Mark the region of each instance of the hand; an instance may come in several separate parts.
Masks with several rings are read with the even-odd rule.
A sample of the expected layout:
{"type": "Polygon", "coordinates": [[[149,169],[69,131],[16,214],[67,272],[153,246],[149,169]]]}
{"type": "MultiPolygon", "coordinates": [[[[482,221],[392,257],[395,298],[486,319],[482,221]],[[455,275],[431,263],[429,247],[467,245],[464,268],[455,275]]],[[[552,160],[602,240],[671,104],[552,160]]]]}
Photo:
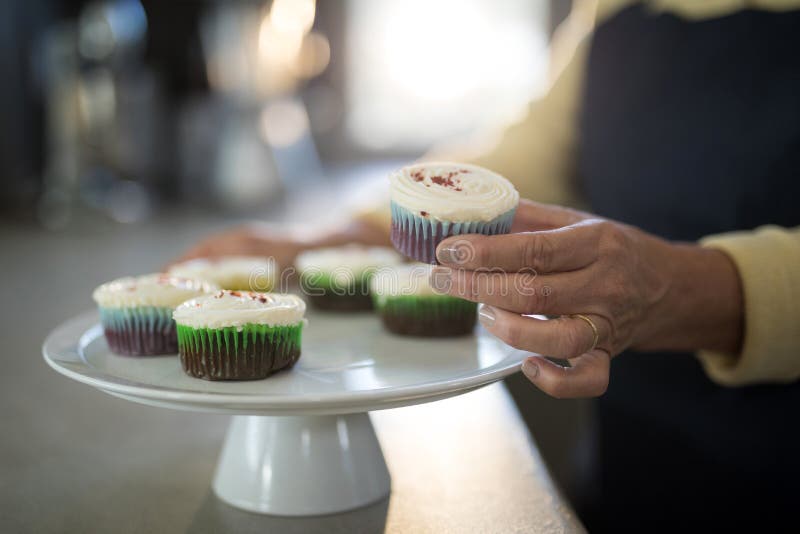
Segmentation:
{"type": "Polygon", "coordinates": [[[319,228],[312,225],[295,226],[255,223],[241,226],[209,236],[193,246],[177,259],[173,260],[172,264],[196,258],[209,258],[234,255],[247,255],[273,257],[280,269],[286,269],[292,266],[297,255],[302,251],[309,248],[344,245],[350,243],[387,246],[389,239],[385,231],[366,222],[353,220],[340,227],[328,228],[319,228]]]}
{"type": "Polygon", "coordinates": [[[497,236],[457,236],[444,240],[437,249],[437,258],[442,265],[434,269],[430,281],[437,290],[481,303],[480,320],[489,332],[516,348],[570,361],[570,367],[563,367],[538,355],[527,359],[523,365],[523,373],[542,390],[556,397],[600,396],[608,388],[610,359],[629,347],[645,350],[686,350],[709,349],[737,352],[740,343],[742,299],[738,276],[732,262],[721,252],[692,245],[670,243],[633,227],[569,209],[522,201],[515,222],[515,229],[536,230],[497,236]],[[533,318],[532,313],[559,317],[548,320],[533,318]]]}
{"type": "Polygon", "coordinates": [[[291,266],[296,256],[302,248],[303,241],[292,235],[287,235],[287,231],[261,224],[248,224],[210,235],[194,245],[172,262],[173,264],[197,258],[211,258],[234,255],[241,256],[258,256],[273,257],[280,269],[291,266]]]}

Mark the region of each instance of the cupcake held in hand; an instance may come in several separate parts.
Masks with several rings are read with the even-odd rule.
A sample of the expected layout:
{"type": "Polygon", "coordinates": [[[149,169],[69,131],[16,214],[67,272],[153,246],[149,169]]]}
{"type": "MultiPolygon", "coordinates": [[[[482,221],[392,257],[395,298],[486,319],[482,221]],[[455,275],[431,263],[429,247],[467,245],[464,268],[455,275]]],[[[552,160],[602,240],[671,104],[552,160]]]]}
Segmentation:
{"type": "Polygon", "coordinates": [[[178,276],[206,280],[224,289],[231,290],[245,290],[265,292],[273,291],[276,285],[276,270],[275,263],[272,258],[254,256],[227,256],[218,258],[199,258],[176,264],[169,269],[169,273],[178,276]]]}
{"type": "Polygon", "coordinates": [[[402,258],[393,249],[385,247],[366,247],[357,245],[307,250],[297,256],[296,265],[300,275],[300,284],[310,303],[318,309],[332,311],[367,311],[372,309],[372,300],[370,296],[370,280],[375,271],[383,267],[401,264],[402,258]]]}
{"type": "Polygon", "coordinates": [[[391,216],[391,241],[395,248],[406,256],[425,263],[436,263],[435,248],[446,237],[464,234],[480,234],[491,235],[508,233],[519,201],[519,194],[511,183],[503,177],[479,166],[451,163],[423,163],[402,168],[390,174],[391,216]]]}
{"type": "Polygon", "coordinates": [[[422,264],[398,266],[379,270],[372,280],[372,292],[376,310],[379,314],[386,329],[396,334],[412,336],[437,337],[460,336],[472,333],[476,322],[476,303],[434,292],[429,284],[430,266],[422,264]]]}
{"type": "Polygon", "coordinates": [[[171,315],[177,306],[188,299],[202,295],[218,288],[213,285],[203,281],[172,276],[164,274],[151,274],[137,277],[125,277],[104,284],[95,289],[93,297],[99,308],[101,322],[109,348],[117,354],[133,356],[177,353],[177,341],[175,324],[171,315]]]}
{"type": "Polygon", "coordinates": [[[174,311],[174,318],[177,324],[179,354],[183,370],[191,376],[211,380],[246,380],[263,379],[278,371],[292,367],[299,360],[301,349],[301,336],[304,323],[305,303],[296,295],[225,290],[184,302],[174,311]]]}

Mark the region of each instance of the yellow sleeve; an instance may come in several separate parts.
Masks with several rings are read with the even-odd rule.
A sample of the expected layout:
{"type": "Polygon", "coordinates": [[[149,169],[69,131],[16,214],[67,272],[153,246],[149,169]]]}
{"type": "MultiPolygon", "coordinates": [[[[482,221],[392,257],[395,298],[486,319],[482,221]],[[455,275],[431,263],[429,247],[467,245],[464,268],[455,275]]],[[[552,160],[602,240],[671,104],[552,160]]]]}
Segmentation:
{"type": "Polygon", "coordinates": [[[742,283],[744,302],[744,336],[741,354],[734,355],[703,351],[698,356],[709,377],[719,384],[730,386],[770,382],[787,383],[800,379],[800,228],[788,229],[772,226],[766,226],[751,232],[737,232],[706,237],[700,242],[705,246],[720,249],[731,257],[738,269],[742,283]]]}

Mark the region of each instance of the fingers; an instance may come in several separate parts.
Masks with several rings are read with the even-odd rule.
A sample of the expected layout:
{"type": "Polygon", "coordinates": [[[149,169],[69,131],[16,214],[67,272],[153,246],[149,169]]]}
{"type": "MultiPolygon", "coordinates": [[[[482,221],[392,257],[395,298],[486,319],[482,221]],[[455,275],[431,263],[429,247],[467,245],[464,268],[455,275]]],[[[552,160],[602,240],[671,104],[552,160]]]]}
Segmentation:
{"type": "MultiPolygon", "coordinates": [[[[547,320],[528,317],[490,306],[482,305],[479,311],[479,318],[482,325],[491,333],[509,345],[521,350],[563,359],[575,358],[594,348],[594,331],[584,320],[567,316],[547,320]]],[[[597,327],[600,341],[606,339],[605,323],[595,316],[591,316],[597,327]]]]}
{"type": "MultiPolygon", "coordinates": [[[[605,349],[594,347],[594,331],[583,319],[568,317],[546,320],[523,316],[489,306],[481,306],[479,310],[480,323],[491,333],[508,344],[521,350],[569,360],[571,367],[563,367],[540,356],[529,357],[523,364],[522,369],[527,378],[544,392],[557,398],[573,398],[599,396],[607,389],[609,379],[610,355],[605,349]]],[[[605,333],[601,328],[605,323],[592,316],[593,321],[597,324],[601,341],[605,333]]]]}
{"type": "Polygon", "coordinates": [[[437,248],[437,258],[440,264],[461,269],[472,270],[483,268],[498,269],[514,272],[526,269],[532,269],[541,273],[563,272],[579,269],[588,265],[597,259],[596,230],[592,224],[578,224],[553,230],[492,236],[476,235],[455,236],[442,241],[437,248]]]}
{"type": "Polygon", "coordinates": [[[506,274],[500,271],[466,271],[437,266],[431,272],[429,282],[434,291],[472,301],[499,307],[521,314],[559,314],[576,307],[567,288],[578,285],[574,279],[581,278],[577,273],[564,273],[556,275],[536,275],[535,272],[506,274]]]}
{"type": "Polygon", "coordinates": [[[595,349],[571,360],[571,367],[564,367],[539,356],[530,357],[523,362],[522,371],[531,382],[544,392],[556,398],[582,398],[599,396],[605,393],[609,384],[610,357],[608,353],[601,349],[595,349]]]}

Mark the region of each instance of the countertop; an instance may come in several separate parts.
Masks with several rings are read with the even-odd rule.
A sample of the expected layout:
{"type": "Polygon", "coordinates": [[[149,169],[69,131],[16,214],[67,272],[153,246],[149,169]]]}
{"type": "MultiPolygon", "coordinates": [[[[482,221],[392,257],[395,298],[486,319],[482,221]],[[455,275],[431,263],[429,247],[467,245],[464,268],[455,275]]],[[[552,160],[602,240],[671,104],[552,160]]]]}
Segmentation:
{"type": "Polygon", "coordinates": [[[90,292],[98,283],[124,274],[152,271],[206,231],[223,225],[222,219],[198,219],[174,214],[131,226],[95,221],[77,223],[57,232],[3,223],[0,229],[3,305],[0,327],[0,429],[0,532],[193,532],[583,532],[583,527],[553,484],[540,455],[503,384],[495,384],[463,396],[419,406],[375,412],[371,415],[393,479],[390,498],[365,508],[343,514],[299,519],[263,516],[240,511],[223,504],[211,493],[210,483],[228,420],[225,416],[188,413],[141,406],[112,397],[59,375],[48,368],[41,356],[41,344],[48,331],[67,318],[92,307],[90,292]]]}

